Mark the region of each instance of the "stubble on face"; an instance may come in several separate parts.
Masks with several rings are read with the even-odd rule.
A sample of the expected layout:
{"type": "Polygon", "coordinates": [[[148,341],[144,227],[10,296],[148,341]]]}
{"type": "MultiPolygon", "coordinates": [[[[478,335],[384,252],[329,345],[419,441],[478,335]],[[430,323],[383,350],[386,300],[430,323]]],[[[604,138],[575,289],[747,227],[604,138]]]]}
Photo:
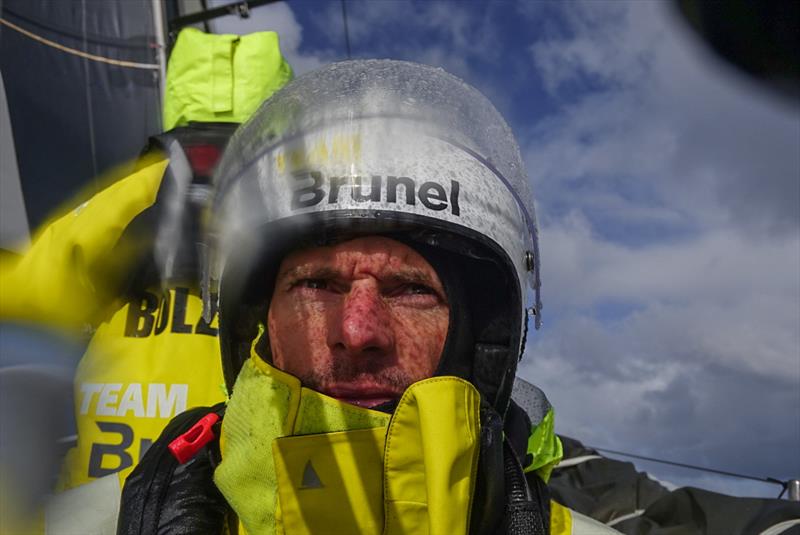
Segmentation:
{"type": "Polygon", "coordinates": [[[449,306],[441,283],[435,271],[423,257],[406,245],[384,237],[365,237],[332,246],[298,251],[287,256],[279,270],[268,319],[268,325],[274,365],[296,376],[306,387],[361,405],[370,404],[370,399],[398,398],[409,385],[433,374],[441,356],[449,323],[449,306]]]}

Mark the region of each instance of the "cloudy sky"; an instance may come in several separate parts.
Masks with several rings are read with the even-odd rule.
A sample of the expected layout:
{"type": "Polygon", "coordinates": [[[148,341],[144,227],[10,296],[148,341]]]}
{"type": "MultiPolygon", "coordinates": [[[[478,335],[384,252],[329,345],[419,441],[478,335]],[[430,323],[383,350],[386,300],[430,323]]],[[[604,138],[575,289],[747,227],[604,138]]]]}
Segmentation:
{"type": "MultiPolygon", "coordinates": [[[[443,67],[476,86],[496,104],[517,134],[536,196],[542,243],[545,327],[530,338],[520,375],[544,388],[556,408],[558,430],[591,445],[755,475],[784,479],[800,477],[800,230],[800,107],[765,91],[714,59],[663,3],[642,1],[456,3],[346,0],[352,57],[382,57],[411,60],[443,67]]],[[[346,57],[341,3],[292,1],[254,9],[250,20],[218,20],[216,31],[278,30],[284,51],[298,74],[346,57]]],[[[777,496],[778,487],[646,463],[637,463],[662,479],[742,495],[777,496]]]]}

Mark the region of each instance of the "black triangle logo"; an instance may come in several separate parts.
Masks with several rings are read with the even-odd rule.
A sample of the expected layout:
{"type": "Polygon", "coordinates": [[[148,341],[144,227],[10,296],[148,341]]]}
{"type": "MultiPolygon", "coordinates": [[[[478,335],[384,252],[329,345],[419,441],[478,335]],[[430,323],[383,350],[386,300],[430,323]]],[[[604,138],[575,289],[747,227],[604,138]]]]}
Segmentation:
{"type": "Polygon", "coordinates": [[[321,481],[318,475],[312,465],[310,459],[306,464],[303,473],[300,489],[306,489],[323,488],[324,486],[321,481]]]}

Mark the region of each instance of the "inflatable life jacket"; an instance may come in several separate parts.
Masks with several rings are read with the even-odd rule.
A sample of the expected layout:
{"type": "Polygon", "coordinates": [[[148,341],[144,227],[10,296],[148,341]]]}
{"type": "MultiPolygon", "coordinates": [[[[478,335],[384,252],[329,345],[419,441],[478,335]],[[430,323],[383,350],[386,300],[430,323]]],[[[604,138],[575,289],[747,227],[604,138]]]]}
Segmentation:
{"type": "MultiPolygon", "coordinates": [[[[564,534],[578,532],[571,511],[550,500],[547,487],[534,470],[524,475],[522,465],[531,463],[530,454],[521,460],[515,451],[525,447],[523,428],[531,430],[530,421],[519,405],[511,404],[516,417],[506,420],[506,428],[482,406],[476,391],[468,382],[452,377],[436,377],[415,383],[406,392],[392,416],[348,405],[301,387],[298,380],[255,359],[245,364],[226,412],[222,405],[183,413],[169,425],[125,483],[118,526],[118,534],[169,533],[333,533],[440,534],[463,533],[564,534]]],[[[599,525],[599,533],[614,532],[599,525]]]]}
{"type": "MultiPolygon", "coordinates": [[[[294,437],[285,442],[278,455],[282,463],[278,470],[279,509],[275,523],[250,529],[235,513],[212,477],[220,463],[219,426],[218,416],[224,415],[224,406],[219,405],[205,409],[195,409],[179,415],[147,453],[142,462],[126,480],[117,533],[223,533],[225,529],[232,533],[380,533],[383,527],[374,524],[375,517],[382,517],[381,510],[351,502],[351,492],[343,492],[333,474],[354,469],[337,456],[337,448],[313,452],[311,461],[298,464],[298,458],[308,452],[308,445],[329,441],[325,434],[294,437]],[[318,463],[315,457],[323,459],[331,453],[340,463],[327,465],[318,463]],[[290,478],[297,477],[298,488],[303,491],[292,496],[290,478]],[[332,502],[311,496],[315,492],[340,498],[332,502]],[[303,515],[307,507],[316,507],[316,515],[303,515]],[[320,527],[338,525],[332,532],[320,527]],[[180,462],[175,456],[192,456],[180,462]],[[362,507],[373,510],[367,515],[362,507]]],[[[512,491],[513,483],[507,482],[506,511],[496,511],[493,526],[473,530],[468,533],[487,533],[544,534],[551,515],[546,485],[540,483],[526,495],[512,491]],[[502,523],[506,530],[497,531],[502,523]]],[[[431,520],[414,511],[420,505],[412,504],[388,522],[387,533],[422,533],[418,525],[447,526],[447,531],[432,529],[432,533],[466,533],[469,508],[450,508],[437,510],[447,518],[431,520]],[[450,517],[461,517],[462,530],[452,524],[450,517]]],[[[347,441],[338,442],[341,450],[354,448],[362,454],[364,431],[354,431],[347,441]]],[[[336,432],[334,442],[344,439],[343,432],[336,432]]],[[[380,484],[380,470],[374,483],[380,484]]],[[[378,491],[376,505],[382,505],[378,491]]],[[[484,516],[486,512],[482,511],[472,517],[484,516]]],[[[251,502],[260,502],[261,494],[251,502]]],[[[365,461],[360,455],[355,461],[365,461]]],[[[425,506],[432,508],[432,500],[425,506]]]]}

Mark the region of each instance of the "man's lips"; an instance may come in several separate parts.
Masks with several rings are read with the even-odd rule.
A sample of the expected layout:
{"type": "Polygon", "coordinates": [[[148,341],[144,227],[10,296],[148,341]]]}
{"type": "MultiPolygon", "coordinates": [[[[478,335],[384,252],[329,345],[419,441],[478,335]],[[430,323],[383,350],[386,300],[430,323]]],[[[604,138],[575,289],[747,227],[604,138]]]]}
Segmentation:
{"type": "Polygon", "coordinates": [[[321,392],[329,396],[354,405],[366,408],[371,408],[391,401],[400,397],[402,393],[398,393],[395,389],[378,385],[364,384],[366,385],[336,385],[323,389],[321,392]]]}

